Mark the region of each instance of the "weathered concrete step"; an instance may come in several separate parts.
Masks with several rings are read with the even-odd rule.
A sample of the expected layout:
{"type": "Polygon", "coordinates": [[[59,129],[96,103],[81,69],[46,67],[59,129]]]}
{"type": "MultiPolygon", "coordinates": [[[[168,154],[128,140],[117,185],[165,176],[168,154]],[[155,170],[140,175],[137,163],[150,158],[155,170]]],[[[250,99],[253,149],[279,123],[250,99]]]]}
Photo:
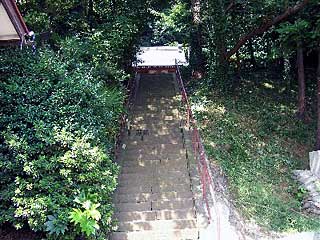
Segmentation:
{"type": "Polygon", "coordinates": [[[121,145],[122,143],[122,149],[126,149],[129,146],[133,146],[138,147],[142,145],[149,146],[161,144],[165,144],[182,145],[182,138],[180,133],[179,135],[171,136],[155,135],[157,136],[151,135],[144,136],[144,138],[145,139],[141,140],[141,136],[130,136],[126,135],[122,140],[121,145]]]}
{"type": "Polygon", "coordinates": [[[149,159],[143,160],[137,159],[139,160],[132,158],[118,160],[118,164],[123,168],[128,167],[147,167],[151,169],[152,169],[156,166],[160,165],[160,159],[149,159]]]}
{"type": "Polygon", "coordinates": [[[167,232],[171,230],[193,229],[196,228],[196,221],[194,220],[159,220],[155,221],[151,221],[131,222],[120,222],[118,225],[118,230],[116,230],[120,232],[133,231],[163,231],[167,232]]]}
{"type": "Polygon", "coordinates": [[[133,130],[143,129],[147,129],[150,131],[157,132],[158,130],[167,129],[172,129],[179,128],[180,126],[180,122],[178,119],[174,121],[171,121],[159,120],[155,121],[151,120],[147,121],[140,121],[132,122],[130,126],[133,130]]]}
{"type": "Polygon", "coordinates": [[[127,212],[144,211],[150,211],[152,210],[151,206],[151,202],[142,202],[138,203],[119,203],[115,205],[116,212],[127,212]]]}
{"type": "Polygon", "coordinates": [[[147,179],[141,179],[141,181],[140,182],[130,181],[119,181],[119,183],[117,187],[117,188],[128,187],[136,188],[137,187],[144,187],[144,188],[148,187],[148,188],[156,184],[155,180],[151,177],[147,179]]]}
{"type": "Polygon", "coordinates": [[[144,183],[144,185],[136,186],[121,186],[116,189],[116,192],[120,194],[124,194],[139,193],[151,193],[152,184],[144,183]]]}
{"type": "Polygon", "coordinates": [[[158,114],[153,113],[149,114],[145,114],[131,115],[129,119],[130,119],[130,125],[131,123],[144,122],[149,122],[154,121],[152,122],[163,121],[179,121],[180,119],[178,114],[168,114],[160,113],[158,114]]]}
{"type": "Polygon", "coordinates": [[[150,104],[164,104],[179,103],[181,100],[181,98],[177,97],[169,97],[163,96],[161,97],[156,99],[152,97],[144,99],[144,102],[150,104]]]}
{"type": "Polygon", "coordinates": [[[158,171],[173,170],[177,171],[179,170],[182,171],[188,171],[187,164],[187,160],[183,159],[166,159],[162,160],[155,161],[149,160],[147,160],[143,162],[139,161],[128,161],[118,162],[118,163],[121,167],[121,173],[125,174],[128,173],[139,173],[144,174],[146,170],[151,172],[158,171]]]}
{"type": "Polygon", "coordinates": [[[163,178],[167,178],[171,177],[182,178],[184,177],[189,178],[189,173],[185,171],[179,171],[174,169],[172,170],[168,168],[169,169],[156,169],[155,174],[154,176],[156,177],[163,178]]]}
{"type": "Polygon", "coordinates": [[[138,94],[138,98],[144,99],[149,98],[155,98],[170,97],[174,97],[176,93],[176,92],[173,85],[169,84],[165,86],[166,85],[158,85],[157,82],[153,82],[151,88],[150,85],[141,85],[141,88],[145,91],[141,91],[139,95],[138,94]]]}
{"type": "Polygon", "coordinates": [[[181,102],[181,98],[179,95],[163,96],[151,96],[147,94],[139,93],[141,94],[137,94],[137,96],[136,100],[133,105],[136,107],[153,106],[163,106],[165,107],[179,105],[181,102]]]}
{"type": "Polygon", "coordinates": [[[151,169],[155,167],[161,167],[161,166],[169,164],[174,165],[182,165],[180,166],[186,165],[189,161],[185,158],[185,154],[173,154],[175,155],[170,154],[169,157],[165,156],[161,159],[154,155],[154,159],[150,158],[142,159],[136,159],[131,156],[131,157],[127,156],[123,156],[120,160],[119,158],[117,162],[122,168],[131,168],[129,167],[136,168],[134,167],[139,168],[137,167],[144,168],[142,167],[151,169]]]}
{"type": "Polygon", "coordinates": [[[146,141],[141,141],[139,146],[132,146],[128,145],[124,150],[125,151],[139,151],[143,150],[146,151],[150,151],[150,150],[159,152],[162,150],[164,150],[169,151],[173,153],[177,152],[181,152],[182,148],[182,144],[178,144],[162,143],[160,145],[160,143],[152,145],[148,144],[141,144],[141,142],[146,143],[148,142],[146,138],[146,141]]]}
{"type": "Polygon", "coordinates": [[[170,130],[179,129],[181,125],[179,119],[173,121],[158,120],[158,121],[151,120],[147,121],[133,122],[130,124],[130,126],[133,130],[133,134],[134,132],[134,130],[144,129],[148,129],[150,131],[156,132],[162,130],[168,129],[170,130]]]}
{"type": "Polygon", "coordinates": [[[184,106],[177,102],[170,103],[166,104],[160,103],[145,103],[143,99],[143,103],[142,101],[135,104],[134,104],[130,110],[130,113],[144,114],[157,113],[166,113],[164,112],[171,113],[175,113],[178,111],[176,110],[181,110],[184,106]]]}
{"type": "Polygon", "coordinates": [[[174,149],[165,149],[157,148],[149,149],[145,148],[147,149],[133,149],[123,150],[119,157],[123,162],[128,161],[130,158],[131,160],[138,159],[146,160],[169,159],[173,159],[182,158],[186,156],[186,150],[182,148],[173,150],[174,149]]]}
{"type": "Polygon", "coordinates": [[[119,180],[119,184],[118,187],[129,186],[136,186],[150,184],[154,185],[169,184],[176,184],[180,185],[181,184],[185,184],[190,185],[191,181],[189,177],[178,177],[173,176],[169,178],[170,177],[162,177],[152,176],[148,175],[150,176],[141,176],[140,178],[136,178],[127,180],[123,179],[119,180]]]}
{"type": "Polygon", "coordinates": [[[194,198],[192,192],[188,190],[189,191],[181,192],[183,191],[178,192],[174,192],[172,191],[168,192],[154,193],[143,193],[123,194],[115,194],[114,199],[115,203],[135,203],[139,202],[158,201],[166,201],[177,200],[190,199],[194,198]]]}
{"type": "Polygon", "coordinates": [[[115,218],[120,222],[124,222],[139,221],[152,221],[157,220],[157,218],[156,211],[133,211],[131,212],[119,212],[115,214],[115,218]]]}
{"type": "Polygon", "coordinates": [[[123,151],[118,157],[117,161],[121,166],[122,162],[124,166],[125,166],[127,162],[136,162],[141,164],[142,165],[150,166],[148,165],[159,164],[155,162],[157,162],[161,160],[167,160],[165,159],[174,160],[186,160],[186,151],[185,149],[181,149],[172,153],[173,152],[158,151],[162,153],[161,154],[151,150],[149,152],[146,150],[137,150],[133,149],[135,150],[129,150],[125,152],[123,151]]]}
{"type": "Polygon", "coordinates": [[[178,200],[171,200],[153,201],[152,204],[152,210],[179,210],[184,209],[193,210],[194,208],[194,203],[193,199],[180,199],[178,200]]]}
{"type": "Polygon", "coordinates": [[[171,191],[179,192],[184,189],[188,189],[186,191],[190,190],[190,183],[180,183],[173,181],[167,181],[163,182],[155,182],[152,186],[152,192],[161,192],[166,191],[164,192],[171,191]],[[177,189],[176,191],[174,190],[177,189]]]}
{"type": "Polygon", "coordinates": [[[179,136],[172,137],[174,136],[168,137],[170,136],[156,136],[148,135],[144,136],[144,141],[143,139],[142,141],[140,136],[128,136],[126,135],[122,140],[122,144],[124,144],[124,149],[128,148],[129,147],[139,147],[143,145],[145,146],[149,146],[163,144],[169,144],[178,145],[182,144],[182,138],[179,134],[179,136]]]}
{"type": "Polygon", "coordinates": [[[194,240],[198,239],[198,231],[195,229],[183,229],[185,230],[164,231],[142,231],[126,232],[128,233],[122,232],[116,232],[112,233],[111,240],[194,240]]]}
{"type": "Polygon", "coordinates": [[[130,203],[145,202],[152,201],[153,199],[153,194],[151,193],[134,193],[132,194],[115,194],[114,197],[114,202],[117,203],[130,203]]]}
{"type": "Polygon", "coordinates": [[[148,167],[152,168],[153,167],[157,167],[161,165],[164,165],[168,163],[185,165],[188,161],[186,158],[186,154],[185,153],[177,154],[171,154],[167,153],[167,154],[163,156],[151,155],[152,154],[146,155],[142,155],[142,154],[138,157],[142,159],[135,159],[133,155],[124,155],[116,161],[122,167],[140,167],[138,166],[144,167],[148,167]]]}
{"type": "Polygon", "coordinates": [[[154,201],[160,200],[167,201],[175,200],[188,199],[192,199],[193,196],[191,191],[187,190],[189,191],[185,191],[173,192],[175,191],[166,192],[164,191],[160,193],[152,193],[151,199],[154,201]]]}
{"type": "Polygon", "coordinates": [[[159,170],[170,168],[172,170],[180,170],[188,171],[187,163],[186,160],[176,160],[178,161],[172,160],[164,160],[158,165],[141,166],[139,163],[132,162],[134,161],[128,162],[131,164],[123,164],[125,165],[121,167],[121,173],[125,173],[123,174],[130,173],[136,173],[145,174],[146,172],[155,171],[156,166],[159,170]]]}
{"type": "Polygon", "coordinates": [[[155,169],[155,171],[153,172],[149,172],[143,175],[138,173],[128,173],[120,174],[119,179],[119,181],[133,181],[136,179],[152,178],[163,179],[172,179],[185,178],[189,178],[189,173],[184,171],[173,170],[169,169],[163,170],[165,169],[155,169]]]}
{"type": "Polygon", "coordinates": [[[185,210],[162,210],[156,211],[156,219],[159,220],[184,220],[195,220],[196,218],[196,213],[194,209],[187,210],[183,209],[185,210]]]}
{"type": "Polygon", "coordinates": [[[182,138],[181,130],[180,129],[171,131],[163,130],[159,133],[160,132],[154,132],[149,129],[148,130],[149,135],[144,135],[144,137],[142,141],[141,139],[141,135],[137,135],[135,131],[137,130],[135,130],[131,132],[130,137],[126,132],[123,139],[124,144],[126,141],[127,143],[130,141],[146,142],[147,143],[148,141],[153,142],[162,143],[162,142],[169,143],[170,139],[179,140],[182,138]],[[164,133],[162,132],[166,131],[169,133],[164,133]],[[159,140],[159,142],[156,141],[159,140]]]}
{"type": "Polygon", "coordinates": [[[177,106],[176,108],[162,109],[155,108],[149,109],[135,109],[133,108],[130,112],[130,116],[144,116],[146,114],[150,115],[151,114],[158,114],[173,115],[178,116],[179,112],[181,112],[179,108],[177,106]]]}
{"type": "Polygon", "coordinates": [[[133,106],[133,107],[130,112],[133,116],[136,116],[140,114],[151,113],[164,113],[168,114],[173,113],[173,114],[178,112],[180,109],[180,107],[178,106],[169,106],[165,107],[161,106],[162,107],[150,106],[145,107],[143,106],[133,106]]]}
{"type": "Polygon", "coordinates": [[[121,194],[126,194],[145,193],[158,193],[172,191],[176,192],[180,192],[191,191],[191,189],[190,184],[183,183],[169,182],[164,183],[158,182],[154,182],[151,178],[150,182],[145,182],[144,180],[143,184],[137,186],[136,184],[121,185],[116,189],[116,193],[121,194]]]}

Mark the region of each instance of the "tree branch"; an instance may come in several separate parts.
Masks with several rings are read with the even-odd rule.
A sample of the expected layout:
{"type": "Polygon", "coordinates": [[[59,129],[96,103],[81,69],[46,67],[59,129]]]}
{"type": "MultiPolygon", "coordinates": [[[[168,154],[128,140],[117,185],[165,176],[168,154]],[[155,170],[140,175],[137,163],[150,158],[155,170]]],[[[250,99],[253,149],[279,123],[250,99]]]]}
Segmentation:
{"type": "Polygon", "coordinates": [[[225,11],[226,12],[230,11],[235,5],[235,1],[234,0],[232,1],[231,2],[228,6],[225,11]]]}
{"type": "Polygon", "coordinates": [[[282,22],[288,18],[290,16],[295,14],[306,6],[309,2],[309,0],[305,0],[300,3],[292,7],[287,8],[287,10],[281,14],[275,17],[271,20],[266,21],[263,23],[258,27],[254,29],[250,32],[240,38],[240,39],[234,47],[226,53],[225,57],[228,59],[238,51],[247,41],[256,36],[261,35],[271,28],[271,27],[276,25],[282,22]]]}

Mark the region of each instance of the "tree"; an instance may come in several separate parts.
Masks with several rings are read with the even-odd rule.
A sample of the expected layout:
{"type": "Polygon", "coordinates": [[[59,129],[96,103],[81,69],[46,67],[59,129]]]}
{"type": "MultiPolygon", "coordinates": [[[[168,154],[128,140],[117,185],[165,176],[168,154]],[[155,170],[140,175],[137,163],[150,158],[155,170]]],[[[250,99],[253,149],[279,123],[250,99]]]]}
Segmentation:
{"type": "Polygon", "coordinates": [[[271,18],[268,15],[264,16],[262,22],[256,27],[251,31],[242,36],[232,48],[227,52],[225,57],[228,59],[233,55],[248,41],[254,37],[264,34],[267,31],[272,27],[286,20],[291,16],[297,13],[305,7],[310,1],[309,0],[305,0],[301,2],[292,7],[288,7],[285,11],[271,18]]]}
{"type": "Polygon", "coordinates": [[[254,38],[265,34],[273,27],[289,19],[290,17],[295,15],[309,4],[310,0],[304,0],[298,3],[294,1],[279,2],[277,1],[247,1],[207,0],[202,2],[203,12],[203,18],[205,22],[206,30],[205,36],[207,39],[208,56],[210,76],[216,76],[219,81],[226,83],[228,72],[228,66],[231,59],[244,45],[251,46],[250,42],[254,38]],[[249,33],[246,29],[252,29],[249,33]]]}
{"type": "Polygon", "coordinates": [[[192,23],[191,34],[190,48],[191,54],[190,61],[193,68],[193,76],[197,78],[202,78],[204,74],[205,70],[205,59],[202,48],[203,44],[202,21],[201,16],[201,1],[199,0],[191,0],[192,23]]]}
{"type": "Polygon", "coordinates": [[[317,56],[318,54],[317,74],[317,126],[316,143],[315,150],[320,150],[320,46],[317,51],[318,52],[317,56]]]}

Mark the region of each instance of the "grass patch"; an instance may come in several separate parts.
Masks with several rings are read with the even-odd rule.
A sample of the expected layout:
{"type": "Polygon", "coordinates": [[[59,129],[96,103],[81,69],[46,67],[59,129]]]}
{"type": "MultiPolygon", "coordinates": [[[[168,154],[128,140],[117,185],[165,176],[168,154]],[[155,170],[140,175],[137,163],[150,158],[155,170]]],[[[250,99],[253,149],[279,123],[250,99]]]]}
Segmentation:
{"type": "Polygon", "coordinates": [[[235,93],[225,93],[209,90],[206,84],[197,83],[193,88],[192,104],[194,113],[197,118],[207,153],[212,161],[217,161],[223,169],[228,178],[230,190],[237,206],[246,217],[254,220],[260,225],[270,230],[290,232],[295,231],[306,231],[320,229],[320,220],[304,213],[301,208],[301,201],[303,196],[298,184],[292,178],[292,170],[306,167],[308,163],[308,152],[312,150],[315,137],[315,123],[305,124],[296,119],[294,115],[296,108],[294,99],[280,94],[276,89],[267,84],[262,85],[248,84],[241,88],[235,93]]]}

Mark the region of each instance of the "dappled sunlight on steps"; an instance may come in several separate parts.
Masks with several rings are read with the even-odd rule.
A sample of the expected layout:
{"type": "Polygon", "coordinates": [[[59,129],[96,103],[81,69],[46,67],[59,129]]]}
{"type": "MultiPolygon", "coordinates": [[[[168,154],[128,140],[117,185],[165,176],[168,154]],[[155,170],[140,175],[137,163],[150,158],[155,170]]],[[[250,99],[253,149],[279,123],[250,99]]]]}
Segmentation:
{"type": "Polygon", "coordinates": [[[112,234],[112,240],[155,239],[177,240],[198,239],[198,233],[195,208],[187,159],[181,136],[179,106],[180,98],[175,86],[173,75],[167,74],[165,75],[142,75],[140,81],[136,99],[129,115],[130,125],[130,131],[122,140],[122,149],[118,159],[121,169],[121,173],[119,177],[119,184],[114,197],[116,209],[115,218],[119,221],[117,231],[112,234]]]}

